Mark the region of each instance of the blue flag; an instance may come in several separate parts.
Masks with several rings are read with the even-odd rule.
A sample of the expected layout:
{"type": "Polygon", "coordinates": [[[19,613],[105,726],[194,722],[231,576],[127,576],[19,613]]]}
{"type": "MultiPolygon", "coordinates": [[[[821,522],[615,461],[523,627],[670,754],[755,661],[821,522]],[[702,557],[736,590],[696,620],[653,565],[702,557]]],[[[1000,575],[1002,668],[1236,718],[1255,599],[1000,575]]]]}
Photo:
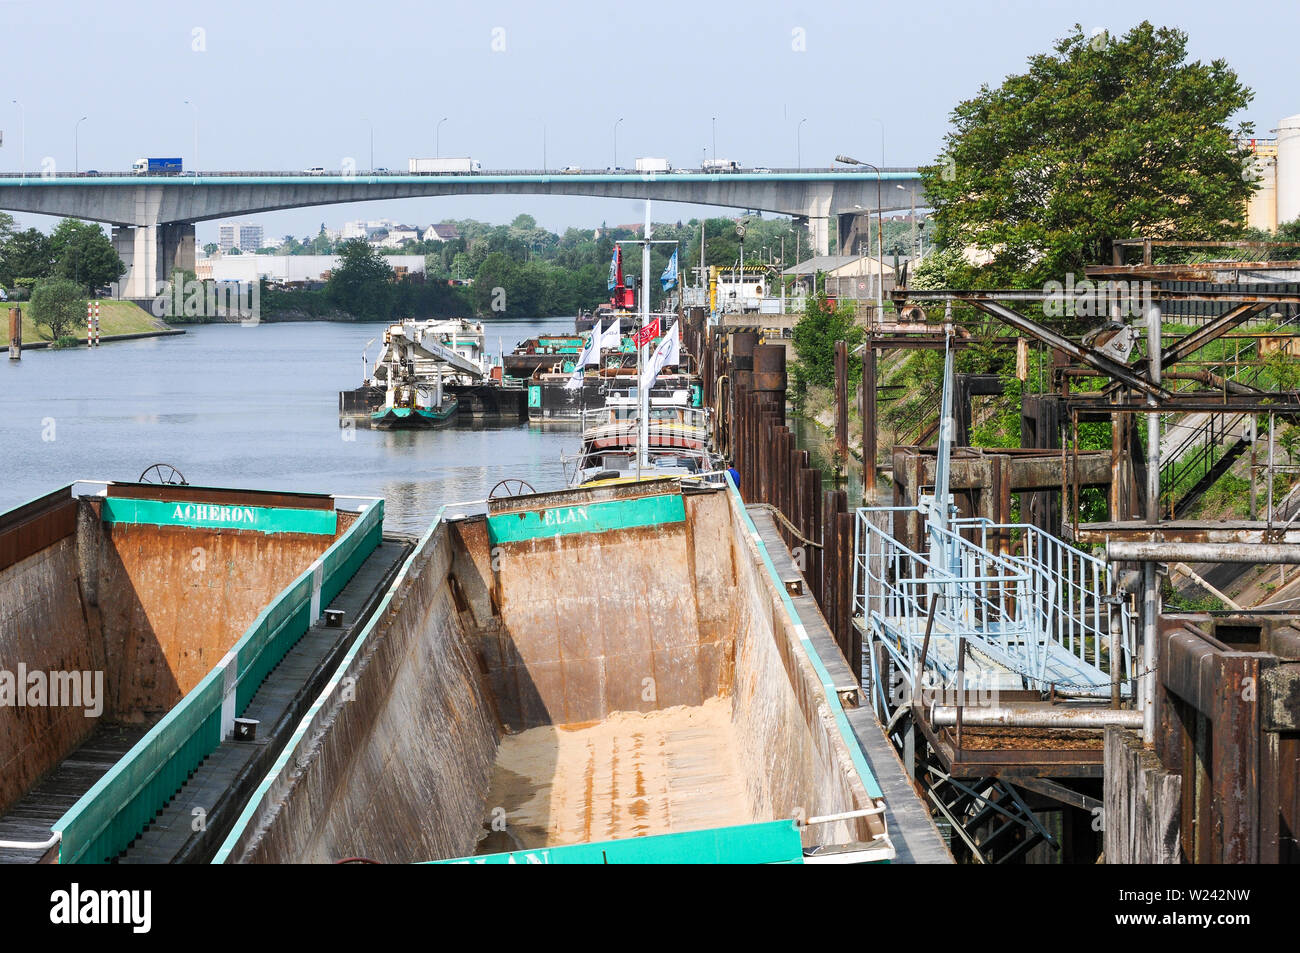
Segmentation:
{"type": "Polygon", "coordinates": [[[617,287],[617,277],[619,248],[616,244],[612,255],[607,284],[607,290],[612,291],[617,287]]]}
{"type": "Polygon", "coordinates": [[[677,252],[675,249],[669,262],[661,276],[661,282],[662,290],[665,292],[677,286],[678,264],[677,252]]]}

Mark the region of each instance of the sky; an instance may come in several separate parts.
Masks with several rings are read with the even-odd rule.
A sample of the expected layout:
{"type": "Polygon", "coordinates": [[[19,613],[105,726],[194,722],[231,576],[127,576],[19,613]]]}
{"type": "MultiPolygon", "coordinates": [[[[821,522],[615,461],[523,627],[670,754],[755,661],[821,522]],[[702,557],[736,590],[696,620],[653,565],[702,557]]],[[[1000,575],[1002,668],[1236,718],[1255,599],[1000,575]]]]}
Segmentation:
{"type": "MultiPolygon", "coordinates": [[[[387,0],[366,4],[80,0],[0,0],[5,55],[0,60],[0,170],[38,169],[47,156],[60,168],[122,170],[140,156],[180,156],[199,170],[337,168],[350,157],[361,170],[373,165],[403,171],[410,156],[473,156],[487,168],[532,168],[547,167],[613,165],[616,127],[619,166],[643,155],[668,157],[676,166],[698,166],[705,151],[753,167],[825,166],[840,152],[892,166],[915,166],[937,155],[953,105],[1014,72],[1078,23],[1087,31],[1124,32],[1143,19],[1185,30],[1193,59],[1225,58],[1256,97],[1244,115],[1262,136],[1300,108],[1293,54],[1300,18],[1297,0],[1228,5],[1219,0],[936,0],[902,3],[755,0],[642,4],[597,2],[415,2],[387,0]]],[[[309,234],[357,218],[392,218],[415,225],[461,217],[504,223],[525,212],[550,229],[641,220],[641,202],[575,197],[503,196],[416,199],[303,209],[249,216],[272,236],[309,234]]],[[[662,221],[720,212],[661,202],[653,217],[662,221]]],[[[199,223],[199,243],[215,240],[217,222],[199,223]]],[[[48,229],[51,220],[19,213],[19,222],[48,229]]]]}

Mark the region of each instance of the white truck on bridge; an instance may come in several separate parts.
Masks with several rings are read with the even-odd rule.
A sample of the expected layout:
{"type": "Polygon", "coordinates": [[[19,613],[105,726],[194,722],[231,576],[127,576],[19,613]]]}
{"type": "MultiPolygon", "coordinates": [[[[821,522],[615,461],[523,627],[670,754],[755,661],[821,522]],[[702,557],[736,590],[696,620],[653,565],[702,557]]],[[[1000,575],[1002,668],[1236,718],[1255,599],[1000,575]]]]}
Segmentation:
{"type": "Polygon", "coordinates": [[[408,171],[413,174],[456,174],[477,173],[482,171],[481,162],[468,157],[449,157],[447,158],[409,158],[408,171]]]}
{"type": "Polygon", "coordinates": [[[646,173],[665,173],[671,171],[671,165],[668,159],[664,158],[646,157],[641,157],[636,159],[635,168],[637,172],[646,173]]]}
{"type": "Polygon", "coordinates": [[[718,158],[704,160],[702,166],[702,170],[706,172],[734,172],[739,170],[740,166],[739,162],[734,160],[718,158]]]}

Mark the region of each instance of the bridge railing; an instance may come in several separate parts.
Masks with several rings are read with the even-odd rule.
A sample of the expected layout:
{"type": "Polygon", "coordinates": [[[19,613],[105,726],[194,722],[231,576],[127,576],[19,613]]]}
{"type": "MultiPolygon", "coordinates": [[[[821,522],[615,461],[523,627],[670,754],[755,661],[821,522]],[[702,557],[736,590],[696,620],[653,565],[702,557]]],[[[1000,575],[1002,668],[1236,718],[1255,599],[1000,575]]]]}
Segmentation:
{"type": "MultiPolygon", "coordinates": [[[[594,168],[568,172],[558,169],[483,169],[473,172],[412,172],[400,169],[364,170],[328,170],[322,173],[310,173],[305,170],[191,170],[144,173],[136,173],[132,170],[105,171],[61,172],[53,176],[45,176],[40,171],[26,172],[0,172],[0,179],[85,178],[129,178],[148,181],[218,177],[286,177],[361,178],[414,177],[427,178],[467,176],[528,176],[567,177],[575,175],[594,175],[638,178],[652,176],[657,180],[670,180],[673,175],[722,176],[778,174],[783,175],[838,175],[875,178],[875,173],[857,167],[747,168],[725,171],[681,167],[665,172],[645,173],[630,169],[594,168]]],[[[916,168],[892,167],[881,169],[882,175],[917,175],[916,168]]]]}
{"type": "Polygon", "coordinates": [[[379,543],[382,535],[383,500],[372,501],[330,548],[267,605],[221,661],[119,761],[51,827],[60,836],[59,863],[106,863],[128,847],[183,785],[196,768],[220,745],[234,718],[242,714],[266,677],[306,632],[323,607],[328,605],[379,543]]]}

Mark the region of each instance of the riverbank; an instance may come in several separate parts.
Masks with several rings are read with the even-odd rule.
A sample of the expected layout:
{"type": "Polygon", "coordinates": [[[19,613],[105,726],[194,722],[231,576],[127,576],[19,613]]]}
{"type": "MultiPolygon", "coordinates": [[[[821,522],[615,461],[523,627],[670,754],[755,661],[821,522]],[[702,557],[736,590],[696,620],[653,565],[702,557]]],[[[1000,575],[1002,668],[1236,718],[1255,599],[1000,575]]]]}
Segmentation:
{"type": "MultiPolygon", "coordinates": [[[[167,328],[169,329],[143,332],[111,335],[100,335],[100,344],[181,335],[187,332],[182,329],[167,328]]],[[[53,348],[53,342],[46,340],[29,343],[25,341],[22,346],[23,351],[53,348]]],[[[79,337],[77,347],[85,347],[88,340],[84,337],[79,337]]],[[[9,352],[9,345],[0,345],[0,353],[9,352]]],[[[74,347],[69,347],[65,349],[73,351],[74,347]]]]}
{"type": "MultiPolygon", "coordinates": [[[[127,300],[99,300],[99,341],[105,343],[174,335],[185,333],[154,316],[135,302],[127,300]]],[[[55,343],[48,329],[32,319],[29,302],[9,304],[22,309],[22,347],[23,351],[54,347],[55,343]]],[[[79,323],[73,336],[81,347],[87,344],[86,324],[79,323]]],[[[0,352],[8,352],[8,339],[0,343],[0,352]]]]}

